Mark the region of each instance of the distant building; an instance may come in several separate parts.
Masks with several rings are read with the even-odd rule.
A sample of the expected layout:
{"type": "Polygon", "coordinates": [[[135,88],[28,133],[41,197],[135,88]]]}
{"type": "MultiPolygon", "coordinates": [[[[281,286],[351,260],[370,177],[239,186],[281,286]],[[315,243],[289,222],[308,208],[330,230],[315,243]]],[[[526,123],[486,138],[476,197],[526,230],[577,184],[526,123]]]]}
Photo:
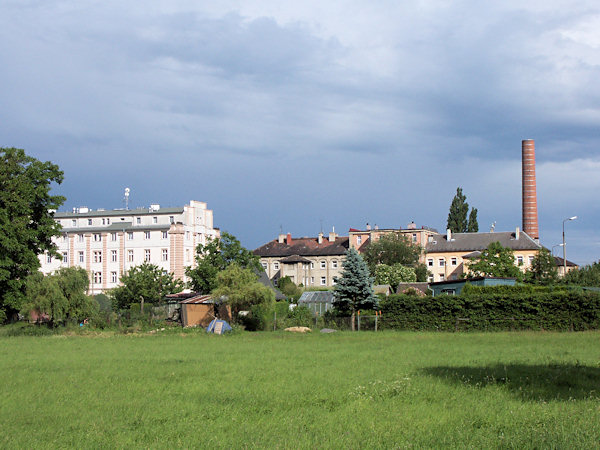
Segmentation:
{"type": "Polygon", "coordinates": [[[47,254],[40,255],[42,273],[50,273],[62,267],[82,267],[87,270],[90,276],[90,293],[99,293],[118,286],[120,277],[131,268],[145,262],[157,265],[166,272],[172,273],[176,278],[186,281],[185,268],[194,265],[195,248],[199,244],[205,244],[209,238],[220,237],[219,229],[213,227],[213,211],[208,209],[206,203],[192,200],[189,205],[171,208],[162,208],[156,204],[141,209],[93,210],[84,207],[76,208],[71,212],[56,212],[53,217],[62,227],[62,236],[53,239],[63,259],[54,258],[47,254]]]}
{"type": "Polygon", "coordinates": [[[317,237],[310,237],[292,238],[290,232],[286,235],[282,234],[276,239],[254,250],[254,254],[260,257],[260,262],[270,280],[276,283],[280,278],[287,276],[295,283],[307,286],[317,286],[330,287],[334,285],[334,277],[341,276],[342,264],[349,246],[349,237],[341,237],[332,231],[326,238],[321,232],[317,237]]]}
{"type": "Polygon", "coordinates": [[[573,270],[579,269],[579,266],[575,263],[567,259],[566,264],[566,271],[565,273],[564,266],[564,259],[560,257],[554,256],[554,260],[557,266],[557,270],[558,274],[559,277],[563,277],[566,273],[568,273],[573,270]]]}
{"type": "Polygon", "coordinates": [[[421,246],[424,249],[430,236],[438,234],[437,230],[425,226],[417,227],[415,223],[411,221],[406,228],[383,228],[381,229],[376,226],[371,227],[368,223],[365,230],[350,228],[349,233],[349,237],[350,247],[357,249],[361,254],[371,242],[375,242],[380,239],[383,235],[394,233],[402,235],[406,237],[410,243],[421,246]]]}
{"type": "Polygon", "coordinates": [[[432,296],[436,296],[442,294],[455,295],[459,295],[467,283],[474,286],[497,286],[504,285],[513,286],[517,283],[515,278],[491,277],[475,277],[475,278],[459,280],[451,280],[432,283],[429,286],[432,292],[432,296]]]}

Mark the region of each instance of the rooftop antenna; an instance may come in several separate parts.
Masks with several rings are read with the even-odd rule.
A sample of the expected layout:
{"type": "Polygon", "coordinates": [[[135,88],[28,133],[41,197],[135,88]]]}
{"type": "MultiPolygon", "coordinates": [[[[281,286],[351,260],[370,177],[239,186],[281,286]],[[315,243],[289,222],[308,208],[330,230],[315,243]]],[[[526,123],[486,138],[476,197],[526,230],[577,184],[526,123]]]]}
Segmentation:
{"type": "Polygon", "coordinates": [[[323,219],[320,219],[320,232],[323,233],[323,219]]]}
{"type": "Polygon", "coordinates": [[[129,202],[130,188],[126,187],[124,193],[125,210],[129,210],[129,202]]]}
{"type": "Polygon", "coordinates": [[[280,224],[280,234],[283,234],[283,231],[282,224],[280,224]]]}
{"type": "Polygon", "coordinates": [[[495,231],[496,221],[494,221],[491,226],[490,232],[493,233],[495,231]]]}

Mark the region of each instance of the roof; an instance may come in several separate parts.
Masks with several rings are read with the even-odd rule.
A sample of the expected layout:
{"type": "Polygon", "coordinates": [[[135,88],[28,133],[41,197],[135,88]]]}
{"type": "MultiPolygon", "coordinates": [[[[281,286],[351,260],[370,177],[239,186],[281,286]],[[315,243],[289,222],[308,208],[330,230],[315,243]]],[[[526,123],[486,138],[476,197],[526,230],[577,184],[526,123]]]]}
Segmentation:
{"type": "Polygon", "coordinates": [[[311,261],[298,255],[292,255],[281,259],[280,262],[285,264],[302,263],[310,263],[311,261]]]}
{"type": "Polygon", "coordinates": [[[429,282],[401,282],[403,283],[399,283],[397,289],[396,293],[402,293],[411,288],[422,292],[426,294],[429,286],[429,282]]]}
{"type": "Polygon", "coordinates": [[[194,296],[184,300],[182,300],[178,303],[183,304],[211,304],[213,303],[212,296],[208,295],[196,295],[194,296]]]}
{"type": "Polygon", "coordinates": [[[160,208],[156,210],[153,210],[149,208],[141,208],[126,210],[127,209],[104,210],[90,210],[84,213],[62,212],[58,212],[54,213],[54,218],[58,219],[65,218],[92,217],[121,216],[157,215],[164,214],[180,214],[184,212],[184,207],[170,207],[166,208],[160,208]]]}
{"type": "Polygon", "coordinates": [[[349,237],[336,237],[334,241],[330,242],[325,236],[320,244],[317,237],[304,237],[293,239],[290,246],[285,241],[281,243],[276,239],[254,250],[253,253],[261,257],[285,257],[294,255],[299,256],[341,256],[345,254],[349,246],[349,237]]]}
{"type": "Polygon", "coordinates": [[[510,248],[512,250],[539,250],[543,247],[524,232],[520,231],[518,240],[515,232],[460,233],[455,233],[451,235],[451,239],[449,242],[446,235],[439,234],[433,236],[433,241],[426,244],[426,250],[428,253],[465,251],[469,252],[485,250],[492,242],[499,242],[502,246],[510,248]]]}
{"type": "MultiPolygon", "coordinates": [[[[557,266],[564,266],[564,259],[560,257],[556,256],[554,256],[554,260],[557,266]]],[[[579,266],[575,263],[567,259],[566,261],[566,265],[569,267],[577,267],[579,266]]]]}
{"type": "Polygon", "coordinates": [[[334,295],[333,291],[304,291],[298,301],[298,304],[305,303],[332,303],[334,299],[334,295]]]}
{"type": "Polygon", "coordinates": [[[277,288],[273,284],[269,278],[265,270],[256,269],[255,272],[258,276],[258,282],[270,289],[275,293],[275,300],[283,300],[287,297],[277,288]]]}

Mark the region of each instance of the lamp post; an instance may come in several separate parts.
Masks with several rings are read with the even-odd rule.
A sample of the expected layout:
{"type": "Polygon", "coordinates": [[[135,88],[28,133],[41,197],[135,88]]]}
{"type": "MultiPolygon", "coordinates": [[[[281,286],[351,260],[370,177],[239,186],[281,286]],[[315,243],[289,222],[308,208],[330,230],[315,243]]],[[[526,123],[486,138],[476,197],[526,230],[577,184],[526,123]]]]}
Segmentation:
{"type": "Polygon", "coordinates": [[[577,216],[574,216],[563,220],[562,231],[562,235],[563,243],[562,241],[563,253],[563,276],[565,276],[567,272],[566,265],[566,252],[565,231],[565,222],[575,220],[577,219],[577,216]]]}

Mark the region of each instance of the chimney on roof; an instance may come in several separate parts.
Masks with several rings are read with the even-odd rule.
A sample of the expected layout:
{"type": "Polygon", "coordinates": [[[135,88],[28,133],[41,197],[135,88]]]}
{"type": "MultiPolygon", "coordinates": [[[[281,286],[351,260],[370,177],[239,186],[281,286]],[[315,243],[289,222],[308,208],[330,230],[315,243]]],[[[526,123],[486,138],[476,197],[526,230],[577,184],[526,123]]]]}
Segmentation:
{"type": "Polygon", "coordinates": [[[448,228],[447,231],[447,240],[449,243],[452,239],[452,233],[450,228],[448,228]]]}
{"type": "Polygon", "coordinates": [[[517,240],[519,240],[520,236],[520,228],[518,227],[516,227],[515,238],[517,240]]]}
{"type": "Polygon", "coordinates": [[[323,240],[323,232],[319,232],[318,237],[318,244],[322,244],[323,240]]]}
{"type": "Polygon", "coordinates": [[[532,239],[539,239],[538,218],[535,167],[535,145],[534,140],[529,139],[522,141],[522,211],[523,231],[529,235],[532,239]]]}
{"type": "Polygon", "coordinates": [[[329,242],[334,242],[337,236],[336,232],[335,234],[335,229],[333,226],[332,232],[329,233],[329,239],[328,237],[329,242]]]}
{"type": "Polygon", "coordinates": [[[287,245],[291,245],[292,243],[292,238],[291,233],[287,233],[286,243],[287,245]]]}
{"type": "Polygon", "coordinates": [[[283,234],[279,234],[278,239],[278,243],[283,244],[285,240],[285,235],[283,234]]]}
{"type": "Polygon", "coordinates": [[[371,230],[371,226],[368,222],[366,225],[366,230],[369,231],[371,230]]]}
{"type": "Polygon", "coordinates": [[[379,229],[379,226],[376,224],[375,223],[374,229],[377,230],[379,229]]]}
{"type": "Polygon", "coordinates": [[[412,222],[408,224],[407,229],[412,230],[412,229],[416,229],[416,225],[414,221],[410,221],[412,222]]]}

